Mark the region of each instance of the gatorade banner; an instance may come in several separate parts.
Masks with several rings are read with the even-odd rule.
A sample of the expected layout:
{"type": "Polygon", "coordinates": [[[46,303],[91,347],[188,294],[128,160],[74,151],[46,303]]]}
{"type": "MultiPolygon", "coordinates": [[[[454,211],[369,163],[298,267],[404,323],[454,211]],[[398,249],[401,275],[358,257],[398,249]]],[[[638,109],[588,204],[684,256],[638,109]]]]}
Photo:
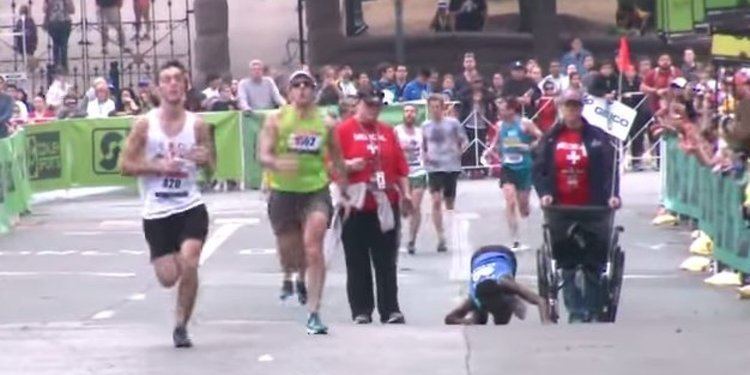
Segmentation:
{"type": "MultiPolygon", "coordinates": [[[[76,119],[26,127],[28,173],[33,190],[37,192],[78,187],[111,186],[124,186],[134,184],[134,178],[121,176],[118,163],[133,120],[131,116],[96,120],[76,119]]],[[[242,137],[239,112],[220,112],[200,115],[211,127],[216,153],[217,167],[213,178],[243,180],[242,137]]]]}
{"type": "Polygon", "coordinates": [[[698,223],[699,228],[710,236],[714,242],[714,257],[723,264],[735,270],[750,274],[750,229],[741,214],[741,206],[745,199],[744,194],[746,181],[738,180],[711,172],[711,170],[698,164],[694,157],[687,156],[678,148],[678,140],[674,137],[663,137],[667,143],[666,184],[663,188],[665,195],[664,204],[668,210],[695,219],[698,223]]]}
{"type": "Polygon", "coordinates": [[[8,231],[14,218],[28,210],[28,205],[31,196],[31,192],[26,172],[25,138],[22,132],[14,135],[8,138],[0,139],[0,233],[4,233],[8,231]]]}
{"type": "Polygon", "coordinates": [[[583,117],[592,125],[600,128],[614,137],[622,141],[626,140],[637,114],[637,111],[618,101],[608,101],[602,98],[590,96],[587,95],[584,99],[583,117]]]}

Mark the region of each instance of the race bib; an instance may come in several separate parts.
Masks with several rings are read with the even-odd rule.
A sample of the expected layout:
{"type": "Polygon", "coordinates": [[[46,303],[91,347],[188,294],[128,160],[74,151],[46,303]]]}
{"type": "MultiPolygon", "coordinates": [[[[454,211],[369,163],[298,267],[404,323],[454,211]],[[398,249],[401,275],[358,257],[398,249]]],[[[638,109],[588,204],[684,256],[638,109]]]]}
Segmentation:
{"type": "Polygon", "coordinates": [[[483,279],[490,277],[495,274],[496,266],[493,262],[479,267],[474,270],[472,274],[472,279],[474,283],[478,282],[483,279]]]}
{"type": "Polygon", "coordinates": [[[514,153],[508,153],[503,156],[503,162],[506,164],[518,164],[523,162],[523,155],[514,153]]]}
{"type": "Polygon", "coordinates": [[[304,154],[319,154],[322,147],[323,137],[318,134],[303,134],[295,133],[290,135],[288,142],[288,151],[304,154]]]}

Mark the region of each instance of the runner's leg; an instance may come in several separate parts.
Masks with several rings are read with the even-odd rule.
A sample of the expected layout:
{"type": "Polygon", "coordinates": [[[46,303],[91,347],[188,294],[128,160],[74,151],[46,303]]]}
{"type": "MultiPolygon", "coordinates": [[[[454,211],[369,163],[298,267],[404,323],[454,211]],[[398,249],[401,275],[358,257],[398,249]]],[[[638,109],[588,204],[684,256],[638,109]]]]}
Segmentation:
{"type": "Polygon", "coordinates": [[[277,236],[277,246],[279,259],[283,274],[282,289],[280,297],[283,301],[293,294],[293,288],[292,279],[293,273],[298,271],[301,261],[303,244],[302,237],[302,233],[301,229],[292,229],[277,236]]]}
{"type": "Polygon", "coordinates": [[[180,252],[176,257],[179,263],[180,271],[180,279],[178,287],[178,295],[176,316],[177,326],[185,326],[189,320],[192,314],[198,289],[198,268],[203,241],[195,239],[189,239],[184,241],[181,247],[180,252]]]}
{"type": "Polygon", "coordinates": [[[411,216],[410,221],[409,242],[412,244],[416,242],[416,238],[421,224],[421,204],[423,199],[424,193],[424,188],[416,188],[412,190],[412,205],[414,209],[411,216]]]}
{"type": "Polygon", "coordinates": [[[175,254],[170,254],[159,257],[153,260],[152,264],[157,278],[161,285],[166,288],[171,288],[180,280],[180,268],[177,260],[175,254]]]}
{"type": "Polygon", "coordinates": [[[516,244],[519,240],[519,225],[517,215],[516,213],[518,208],[516,185],[509,183],[505,183],[502,187],[503,194],[505,199],[506,207],[505,212],[507,221],[512,239],[516,244]]]}
{"type": "Polygon", "coordinates": [[[309,301],[308,306],[310,313],[316,313],[320,309],[322,294],[326,276],[325,263],[323,253],[323,243],[329,220],[327,212],[313,211],[307,216],[304,226],[304,233],[303,237],[307,270],[309,301]]]}

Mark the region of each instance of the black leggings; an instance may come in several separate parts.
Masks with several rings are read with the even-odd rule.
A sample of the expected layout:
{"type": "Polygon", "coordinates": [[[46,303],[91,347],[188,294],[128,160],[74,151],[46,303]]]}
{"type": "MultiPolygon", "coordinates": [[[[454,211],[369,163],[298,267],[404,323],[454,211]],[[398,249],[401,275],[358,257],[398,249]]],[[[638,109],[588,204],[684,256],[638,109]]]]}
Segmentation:
{"type": "Polygon", "coordinates": [[[386,321],[391,313],[400,312],[398,301],[397,268],[400,226],[400,222],[398,210],[394,208],[396,226],[393,230],[383,233],[380,229],[378,218],[376,213],[353,212],[343,225],[342,240],[345,253],[347,272],[347,294],[353,318],[362,314],[370,316],[374,309],[372,270],[374,268],[377,287],[377,307],[382,322],[386,321]]]}

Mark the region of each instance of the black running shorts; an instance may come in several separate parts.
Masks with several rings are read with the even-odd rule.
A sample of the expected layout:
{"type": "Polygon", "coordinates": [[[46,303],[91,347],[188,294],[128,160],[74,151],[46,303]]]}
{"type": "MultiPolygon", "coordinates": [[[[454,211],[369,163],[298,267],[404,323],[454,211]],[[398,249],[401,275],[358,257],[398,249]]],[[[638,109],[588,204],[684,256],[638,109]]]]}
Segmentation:
{"type": "Polygon", "coordinates": [[[152,261],[160,257],[178,252],[183,242],[189,239],[193,239],[205,242],[208,234],[209,220],[208,213],[205,205],[200,205],[189,210],[159,219],[143,220],[143,225],[145,237],[150,249],[151,259],[152,261]]]}
{"type": "Polygon", "coordinates": [[[460,172],[432,172],[428,174],[428,179],[429,189],[431,193],[442,192],[443,198],[452,199],[456,197],[457,184],[460,172]]]}

